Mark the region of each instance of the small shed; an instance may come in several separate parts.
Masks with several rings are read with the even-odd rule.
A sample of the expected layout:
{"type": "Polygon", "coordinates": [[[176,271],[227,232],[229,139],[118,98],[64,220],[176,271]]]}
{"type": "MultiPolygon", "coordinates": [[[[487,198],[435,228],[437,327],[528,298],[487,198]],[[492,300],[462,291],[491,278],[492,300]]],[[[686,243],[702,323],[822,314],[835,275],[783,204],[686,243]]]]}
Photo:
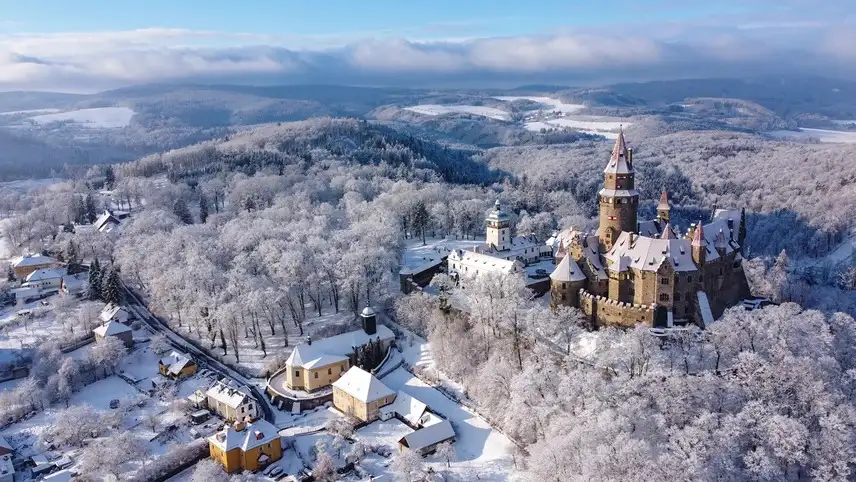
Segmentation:
{"type": "Polygon", "coordinates": [[[208,410],[204,409],[192,413],[190,416],[191,420],[194,424],[199,424],[204,422],[209,419],[211,414],[208,410]]]}
{"type": "Polygon", "coordinates": [[[108,322],[99,326],[93,330],[97,341],[101,341],[109,337],[115,337],[121,340],[127,348],[133,347],[133,333],[130,327],[115,321],[108,321],[108,322]]]}
{"type": "Polygon", "coordinates": [[[438,445],[447,441],[453,441],[456,435],[452,426],[448,420],[443,420],[442,422],[422,428],[402,437],[399,441],[399,446],[401,450],[408,449],[414,451],[422,456],[433,453],[438,445]]]}
{"type": "Polygon", "coordinates": [[[133,316],[128,308],[120,305],[107,304],[99,315],[100,320],[104,323],[111,321],[116,321],[127,325],[133,318],[133,316]]]}

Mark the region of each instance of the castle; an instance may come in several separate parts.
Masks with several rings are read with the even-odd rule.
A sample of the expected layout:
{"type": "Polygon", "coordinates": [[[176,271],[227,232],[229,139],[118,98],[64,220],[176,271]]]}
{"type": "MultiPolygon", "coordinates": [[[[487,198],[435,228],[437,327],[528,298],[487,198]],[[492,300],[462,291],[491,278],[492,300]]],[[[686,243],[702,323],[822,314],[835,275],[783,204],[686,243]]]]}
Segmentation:
{"type": "Polygon", "coordinates": [[[717,210],[709,224],[693,224],[684,236],[670,225],[670,204],[667,193],[663,193],[658,205],[656,219],[638,222],[639,193],[636,189],[632,150],[627,149],[623,131],[617,139],[604,173],[604,187],[598,192],[599,228],[593,235],[570,228],[555,235],[553,244],[556,267],[550,275],[551,304],[580,307],[594,327],[606,325],[634,326],[640,323],[648,326],[667,327],[692,323],[704,327],[750,293],[743,271],[741,251],[745,236],[744,221],[740,212],[731,210],[717,210]]]}

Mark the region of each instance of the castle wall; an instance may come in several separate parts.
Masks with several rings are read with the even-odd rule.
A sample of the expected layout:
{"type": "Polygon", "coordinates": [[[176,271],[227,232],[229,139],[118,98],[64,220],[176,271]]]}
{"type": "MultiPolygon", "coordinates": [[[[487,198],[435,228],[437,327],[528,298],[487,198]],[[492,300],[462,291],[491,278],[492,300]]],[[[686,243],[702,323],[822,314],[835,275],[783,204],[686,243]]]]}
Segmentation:
{"type": "Polygon", "coordinates": [[[649,327],[653,326],[655,309],[656,305],[641,305],[621,302],[600,296],[594,295],[581,288],[578,294],[581,309],[590,319],[596,327],[605,326],[615,326],[631,328],[638,324],[642,324],[649,327]]]}
{"type": "Polygon", "coordinates": [[[575,307],[579,307],[579,291],[585,287],[585,281],[576,281],[562,282],[551,280],[550,286],[551,296],[551,306],[556,307],[561,305],[575,307]]]}

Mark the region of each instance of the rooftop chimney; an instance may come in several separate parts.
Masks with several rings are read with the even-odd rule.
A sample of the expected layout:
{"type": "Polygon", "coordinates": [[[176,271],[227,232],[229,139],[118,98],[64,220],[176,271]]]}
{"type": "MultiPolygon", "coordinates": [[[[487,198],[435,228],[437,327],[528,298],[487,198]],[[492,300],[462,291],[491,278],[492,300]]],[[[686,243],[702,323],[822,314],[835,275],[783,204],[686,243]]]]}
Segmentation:
{"type": "Polygon", "coordinates": [[[242,421],[235,421],[233,425],[233,427],[236,432],[240,432],[244,430],[246,424],[242,421]]]}

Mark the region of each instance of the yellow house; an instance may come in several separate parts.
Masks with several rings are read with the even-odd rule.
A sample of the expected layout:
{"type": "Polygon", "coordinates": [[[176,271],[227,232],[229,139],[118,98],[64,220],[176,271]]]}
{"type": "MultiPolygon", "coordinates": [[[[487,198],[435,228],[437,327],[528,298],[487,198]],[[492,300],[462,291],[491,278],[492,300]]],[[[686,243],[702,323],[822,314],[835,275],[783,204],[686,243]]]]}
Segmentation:
{"type": "Polygon", "coordinates": [[[193,360],[187,355],[176,351],[172,351],[166,356],[162,358],[158,361],[158,365],[160,374],[166,377],[176,379],[194,375],[197,370],[197,366],[193,360]]]}
{"type": "Polygon", "coordinates": [[[263,420],[258,420],[254,422],[239,421],[225,427],[208,438],[211,457],[222,465],[227,473],[232,473],[243,470],[256,471],[282,458],[282,451],[281,438],[275,426],[263,420]]]}
{"type": "Polygon", "coordinates": [[[38,269],[48,268],[53,266],[56,264],[56,260],[48,256],[38,255],[26,255],[15,258],[10,262],[17,279],[23,279],[38,269]]]}
{"type": "Polygon", "coordinates": [[[346,414],[351,415],[365,422],[371,422],[379,418],[379,408],[391,404],[395,400],[396,394],[379,380],[369,373],[357,367],[353,367],[333,384],[333,404],[337,409],[346,414]]]}

